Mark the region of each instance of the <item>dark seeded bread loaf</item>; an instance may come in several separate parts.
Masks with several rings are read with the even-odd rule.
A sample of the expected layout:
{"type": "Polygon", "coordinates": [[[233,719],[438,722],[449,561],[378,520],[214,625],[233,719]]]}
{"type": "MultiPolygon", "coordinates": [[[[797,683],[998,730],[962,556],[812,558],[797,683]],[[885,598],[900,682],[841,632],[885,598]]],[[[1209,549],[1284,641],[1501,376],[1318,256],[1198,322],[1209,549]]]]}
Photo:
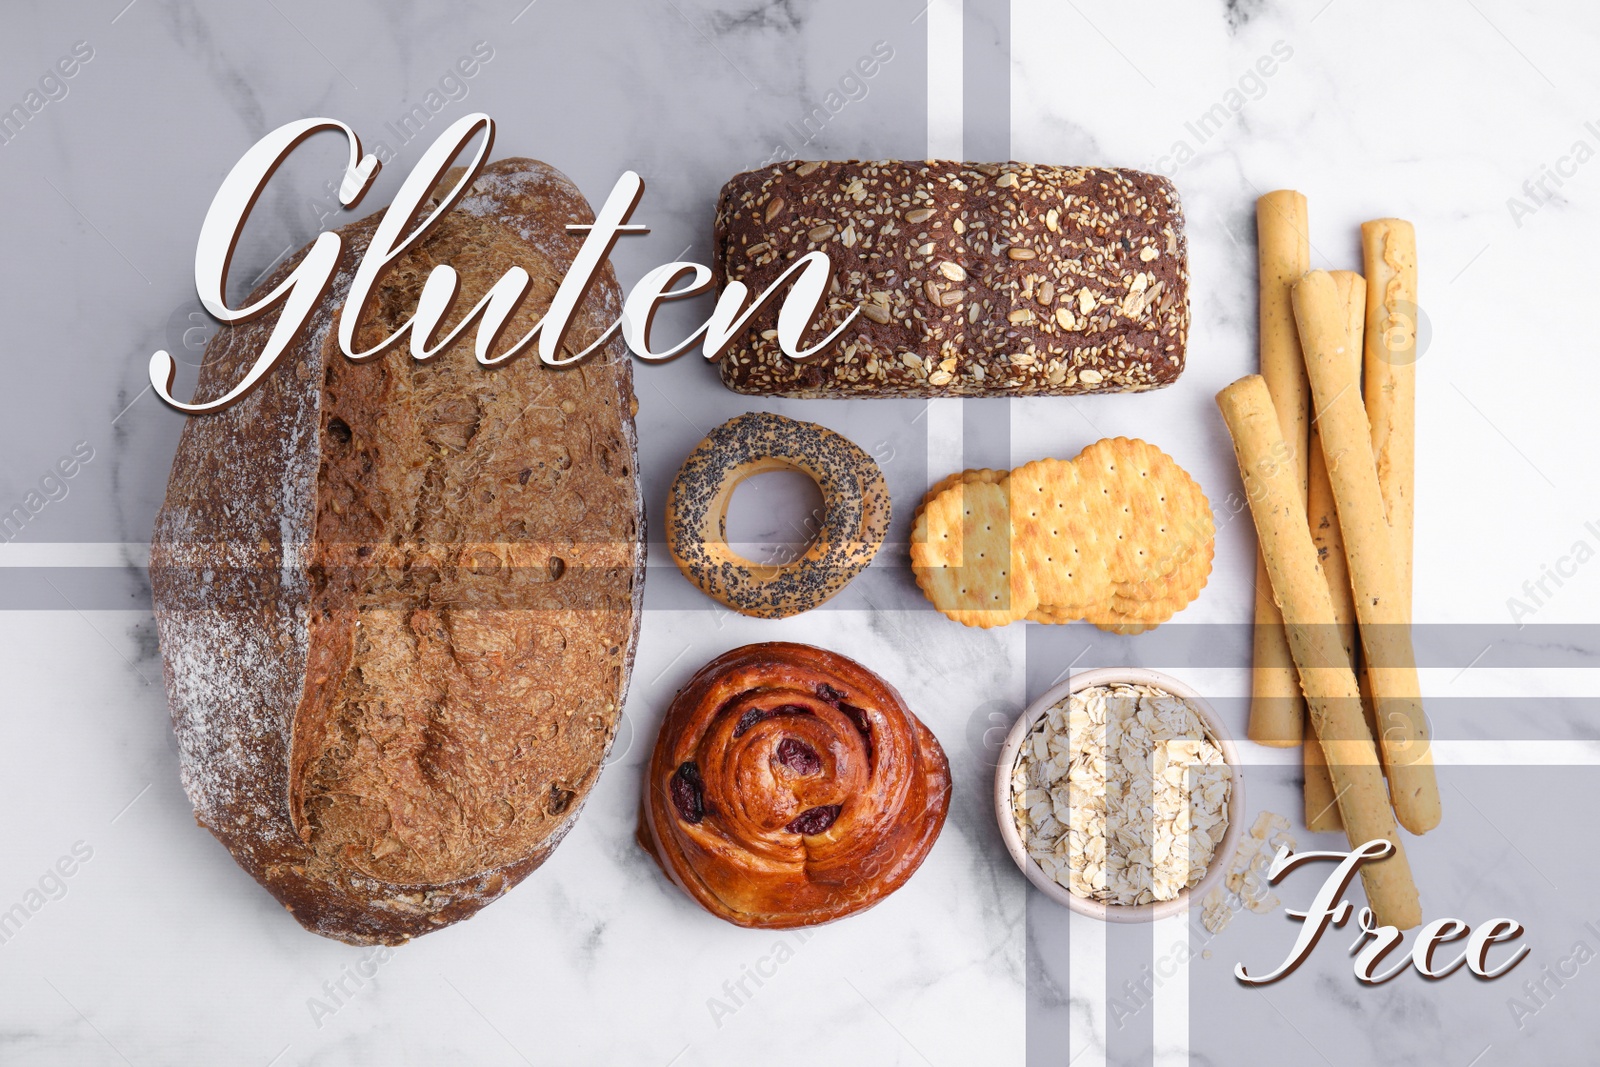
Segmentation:
{"type": "Polygon", "coordinates": [[[1183,370],[1189,317],[1187,256],[1182,213],[1175,187],[1165,178],[1132,170],[934,161],[790,162],[737,175],[722,189],[716,217],[718,288],[735,279],[761,291],[801,254],[825,250],[834,264],[836,283],[814,336],[831,331],[857,305],[863,312],[830,351],[800,362],[785,357],[776,342],[777,302],[765,309],[719,361],[723,383],[741,393],[798,397],[881,396],[1020,396],[1144,390],[1170,384],[1183,370]]]}
{"type": "MultiPolygon", "coordinates": [[[[644,575],[644,521],[636,462],[630,358],[618,340],[576,368],[550,369],[531,351],[490,369],[474,362],[471,332],[430,362],[415,363],[403,347],[360,365],[339,353],[335,324],[356,263],[377,216],[345,227],[346,257],[322,308],[282,364],[237,406],[186,423],[152,541],[151,576],[182,773],[198,819],[309,930],[353,944],[398,943],[469,916],[538,867],[574,823],[613,737],[633,662],[644,575]]],[[[383,278],[362,318],[356,345],[366,349],[409,317],[431,266],[448,262],[461,273],[458,316],[513,264],[529,270],[534,286],[504,336],[520,338],[544,312],[581,239],[563,227],[593,220],[584,198],[563,175],[533,160],[506,160],[488,166],[466,198],[383,278]]],[[[198,395],[218,396],[260,352],[273,316],[219,333],[208,348],[198,395]]],[[[621,293],[608,265],[577,316],[568,347],[585,348],[620,313],[621,293]]],[[[257,290],[276,286],[294,259],[257,290]]]]}

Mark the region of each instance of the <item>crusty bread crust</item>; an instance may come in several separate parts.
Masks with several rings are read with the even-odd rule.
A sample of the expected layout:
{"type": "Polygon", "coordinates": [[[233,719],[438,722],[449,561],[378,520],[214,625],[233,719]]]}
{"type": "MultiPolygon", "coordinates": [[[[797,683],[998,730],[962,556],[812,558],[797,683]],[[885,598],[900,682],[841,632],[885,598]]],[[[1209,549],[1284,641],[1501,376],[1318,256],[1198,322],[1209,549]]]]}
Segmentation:
{"type": "MultiPolygon", "coordinates": [[[[628,354],[618,338],[577,367],[551,369],[531,351],[490,369],[473,361],[471,331],[426,364],[413,361],[404,346],[362,364],[344,359],[335,340],[339,311],[376,216],[345,227],[341,268],[312,322],[278,368],[236,406],[186,423],[152,540],[151,577],[183,777],[199,821],[309,930],[347,942],[396,944],[469,916],[539,866],[574,823],[614,736],[632,666],[641,611],[646,547],[628,354]]],[[[530,271],[533,285],[501,343],[523,336],[544,313],[582,238],[564,227],[594,220],[580,192],[558,171],[528,159],[490,164],[463,200],[379,281],[357,331],[357,348],[369,347],[407,319],[431,267],[447,261],[460,273],[459,317],[513,264],[530,271]]],[[[221,331],[208,348],[197,396],[219,396],[262,348],[272,317],[221,331]]],[[[621,312],[621,292],[607,264],[575,317],[567,348],[586,348],[621,312]]],[[[261,284],[258,295],[281,282],[298,256],[261,284]]]]}

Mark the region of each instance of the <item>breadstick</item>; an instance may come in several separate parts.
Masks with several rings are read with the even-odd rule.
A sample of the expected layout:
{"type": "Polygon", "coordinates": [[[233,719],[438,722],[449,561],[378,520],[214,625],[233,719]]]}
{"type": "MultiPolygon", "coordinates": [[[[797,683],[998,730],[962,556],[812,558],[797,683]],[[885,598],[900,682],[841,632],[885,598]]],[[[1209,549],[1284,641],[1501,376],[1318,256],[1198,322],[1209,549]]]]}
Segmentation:
{"type": "Polygon", "coordinates": [[[1320,438],[1328,469],[1356,603],[1356,613],[1395,811],[1400,823],[1414,833],[1423,833],[1439,824],[1440,802],[1420,693],[1408,618],[1399,590],[1393,538],[1386,523],[1365,410],[1346,345],[1345,317],[1334,281],[1326,272],[1312,271],[1293,286],[1293,300],[1320,427],[1320,438]]]}
{"type": "MultiPolygon", "coordinates": [[[[1259,351],[1261,376],[1266,380],[1290,453],[1302,501],[1307,489],[1309,393],[1291,306],[1290,287],[1309,267],[1309,243],[1306,199],[1299,191],[1281,190],[1262,195],[1257,202],[1259,291],[1259,351]]],[[[1291,747],[1302,742],[1305,704],[1297,682],[1278,607],[1274,602],[1265,565],[1258,557],[1256,592],[1251,711],[1247,736],[1258,743],[1275,747],[1291,747]]]]}
{"type": "Polygon", "coordinates": [[[1334,609],[1301,502],[1293,469],[1281,460],[1284,443],[1264,380],[1250,375],[1221,390],[1216,399],[1232,437],[1247,497],[1310,711],[1313,728],[1327,755],[1343,825],[1352,849],[1378,837],[1390,841],[1396,850],[1392,856],[1361,868],[1366,895],[1378,923],[1408,929],[1421,922],[1420,901],[1387,797],[1375,745],[1361,712],[1358,685],[1335,636],[1334,609]]]}
{"type": "Polygon", "coordinates": [[[1313,832],[1333,832],[1343,828],[1337,806],[1337,797],[1321,744],[1316,740],[1314,728],[1310,726],[1310,712],[1308,706],[1306,719],[1307,725],[1302,751],[1304,821],[1307,830],[1313,832]]]}
{"type": "Polygon", "coordinates": [[[1363,267],[1371,283],[1366,296],[1365,402],[1387,521],[1394,537],[1399,586],[1408,622],[1411,616],[1414,509],[1415,377],[1417,334],[1417,264],[1413,224],[1400,219],[1380,219],[1362,224],[1363,267]]]}
{"type": "MultiPolygon", "coordinates": [[[[1357,646],[1354,603],[1324,454],[1321,450],[1318,423],[1313,419],[1310,429],[1308,496],[1308,514],[1312,535],[1327,579],[1339,641],[1347,653],[1352,668],[1356,668],[1357,646]]],[[[1305,827],[1312,832],[1335,831],[1341,826],[1324,755],[1317,740],[1308,735],[1303,747],[1305,827]]],[[[1337,270],[1331,274],[1337,286],[1342,307],[1346,308],[1347,350],[1359,376],[1365,306],[1365,280],[1357,273],[1337,270]]]]}
{"type": "MultiPolygon", "coordinates": [[[[1361,354],[1363,350],[1365,307],[1367,287],[1364,277],[1353,272],[1336,271],[1331,273],[1340,289],[1341,299],[1347,301],[1347,316],[1352,362],[1356,367],[1357,381],[1362,379],[1361,354]],[[1341,280],[1341,276],[1352,280],[1341,280]]],[[[1361,656],[1359,634],[1353,632],[1350,644],[1353,665],[1357,666],[1357,679],[1362,691],[1364,715],[1375,738],[1380,734],[1372,703],[1367,675],[1360,665],[1361,656]]],[[[1342,575],[1343,587],[1350,599],[1350,611],[1354,612],[1354,595],[1349,583],[1347,561],[1344,555],[1343,538],[1339,535],[1339,565],[1342,575]]],[[[1313,459],[1322,463],[1326,473],[1326,457],[1322,454],[1319,432],[1313,459]]],[[[1313,419],[1314,433],[1317,422],[1313,419]]],[[[1327,487],[1331,495],[1331,482],[1327,487]]],[[[1335,521],[1334,530],[1339,529],[1335,521]]]]}

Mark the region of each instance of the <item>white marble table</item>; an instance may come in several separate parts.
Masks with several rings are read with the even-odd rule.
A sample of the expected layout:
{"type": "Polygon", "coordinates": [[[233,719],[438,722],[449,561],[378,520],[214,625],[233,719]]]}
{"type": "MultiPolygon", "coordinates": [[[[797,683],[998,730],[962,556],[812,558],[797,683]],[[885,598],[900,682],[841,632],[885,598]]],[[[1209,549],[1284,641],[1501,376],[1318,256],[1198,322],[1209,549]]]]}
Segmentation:
{"type": "MultiPolygon", "coordinates": [[[[0,909],[24,907],[0,946],[0,1061],[9,1064],[1020,1063],[1272,1062],[1501,1064],[1592,1059],[1594,967],[1581,967],[1517,1025],[1507,1001],[1581,939],[1600,949],[1597,864],[1580,850],[1597,785],[1591,678],[1600,531],[1585,261],[1600,215],[1597,13],[1586,5],[1479,0],[1438,9],[1361,0],[1155,4],[889,0],[883,4],[621,0],[342,6],[109,0],[92,5],[37,5],[0,14],[0,106],[22,101],[79,43],[72,77],[45,82],[43,104],[0,142],[0,317],[7,333],[0,505],[44,501],[0,551],[0,620],[9,678],[0,761],[0,909]],[[1195,315],[1187,373],[1160,394],[1011,403],[779,402],[757,405],[826,423],[881,451],[898,506],[955,466],[1021,462],[1121,433],[1152,438],[1207,487],[1220,525],[1214,578],[1177,629],[1130,641],[1075,626],[967,632],[926,609],[893,552],[828,609],[776,623],[709,610],[654,545],[641,650],[620,743],[576,830],[537,875],[476,918],[389,954],[351,948],[304,934],[192,819],[177,774],[141,557],[181,421],[144,391],[149,352],[168,346],[193,364],[208,332],[192,291],[193,238],[221,174],[267,129],[312,113],[339,116],[396,153],[370,203],[383,203],[434,132],[474,109],[497,118],[497,154],[536,155],[564,169],[597,201],[624,167],[644,173],[650,236],[623,242],[616,259],[625,284],[684,249],[707,258],[712,197],[727,175],[782,153],[816,157],[959,155],[1134,166],[1173,174],[1188,210],[1195,315]],[[1358,267],[1357,224],[1387,214],[1416,221],[1429,340],[1419,364],[1416,615],[1439,639],[1423,675],[1443,741],[1446,824],[1411,850],[1429,914],[1521,917],[1536,953],[1514,980],[1358,987],[1332,944],[1291,981],[1257,994],[1232,983],[1233,962],[1275,956],[1293,931],[1282,915],[1242,915],[1125,1022],[1122,983],[1184,941],[1181,922],[1127,936],[1073,923],[1028,894],[994,832],[985,737],[1065,668],[1133,662],[1170,670],[1218,697],[1241,734],[1254,544],[1249,521],[1222,506],[1239,483],[1212,394],[1254,366],[1254,198],[1288,185],[1310,197],[1316,267],[1358,267]],[[871,913],[803,935],[741,931],[712,919],[667,885],[632,839],[642,763],[669,694],[705,659],[736,644],[779,637],[844,649],[893,680],[943,740],[957,775],[951,820],[922,872],[871,913]],[[879,40],[893,53],[870,81],[841,81],[879,40]],[[77,448],[75,476],[40,485],[77,448]],[[473,77],[447,79],[478,48],[473,77]]],[[[749,405],[695,357],[638,371],[641,465],[653,514],[680,458],[708,428],[749,405]]],[[[283,172],[239,256],[248,276],[334,220],[321,182],[336,156],[323,145],[283,172]]],[[[1250,749],[1249,810],[1299,814],[1296,757],[1250,749]]],[[[752,540],[779,540],[805,509],[772,484],[743,504],[752,540]]]]}

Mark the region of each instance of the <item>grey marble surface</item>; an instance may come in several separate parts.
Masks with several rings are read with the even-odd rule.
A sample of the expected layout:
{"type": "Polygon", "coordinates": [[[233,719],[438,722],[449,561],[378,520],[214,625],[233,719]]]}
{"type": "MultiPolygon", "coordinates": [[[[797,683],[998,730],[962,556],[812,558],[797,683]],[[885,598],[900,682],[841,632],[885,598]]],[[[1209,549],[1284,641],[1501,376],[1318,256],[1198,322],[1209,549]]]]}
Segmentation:
{"type": "MultiPolygon", "coordinates": [[[[1594,1034],[1590,965],[1534,1001],[1521,985],[1600,937],[1599,866],[1583,847],[1597,783],[1592,674],[1600,531],[1585,256],[1600,216],[1598,15],[1589,6],[1481,1],[1440,9],[1353,0],[1132,5],[1021,0],[1001,10],[947,0],[579,3],[112,3],[12,6],[0,15],[0,107],[22,102],[74,47],[91,53],[0,146],[0,320],[6,325],[0,505],[46,500],[0,551],[8,687],[0,759],[0,911],[22,902],[28,917],[0,946],[0,1063],[1016,1063],[1278,1062],[1495,1064],[1587,1061],[1594,1034]],[[893,551],[826,609],[775,623],[712,610],[654,545],[640,658],[617,750],[575,831],[538,874],[473,920],[381,957],[304,934],[192,820],[178,780],[141,557],[182,420],[145,391],[148,354],[164,346],[193,366],[209,330],[193,294],[192,244],[218,181],[269,128],[313,113],[340,117],[395,151],[368,203],[383,204],[436,131],[475,109],[496,117],[498,155],[533,155],[561,167],[597,202],[624,167],[644,174],[647,236],[622,241],[615,259],[624,284],[669,258],[707,259],[712,198],[727,175],[778,155],[907,157],[1009,148],[1014,158],[1141,167],[1173,174],[1188,211],[1195,318],[1187,373],[1154,395],[962,405],[856,401],[755,403],[725,391],[698,356],[637,370],[642,471],[653,513],[679,460],[712,425],[757,406],[838,428],[879,455],[903,517],[929,480],[956,468],[1070,454],[1101,436],[1147,436],[1206,486],[1219,518],[1216,570],[1204,595],[1172,627],[1132,640],[1082,626],[967,631],[928,611],[893,551]],[[1223,506],[1238,479],[1212,394],[1254,366],[1254,197],[1288,185],[1311,198],[1314,266],[1359,267],[1359,222],[1395,214],[1418,224],[1427,346],[1419,364],[1416,615],[1442,636],[1422,675],[1441,736],[1446,823],[1410,848],[1429,915],[1522,918],[1536,953],[1514,979],[1356,988],[1341,948],[1329,943],[1295,979],[1258,993],[1232,982],[1232,964],[1275,956],[1293,932],[1283,915],[1242,914],[1123,1026],[1118,983],[1186,938],[1181,923],[1129,933],[1071,924],[1026,894],[992,827],[989,735],[1066,668],[1134,663],[1168,669],[1215,696],[1242,734],[1247,664],[1235,629],[1249,620],[1254,542],[1249,520],[1223,506]],[[667,698],[701,662],[734,645],[779,637],[844,649],[890,678],[942,739],[957,774],[952,818],[922,872],[873,912],[804,936],[741,931],[710,918],[665,883],[631,838],[642,765],[667,698]],[[806,117],[879,40],[894,57],[824,123],[806,117]],[[391,129],[433,92],[440,107],[408,142],[391,129]],[[446,80],[475,47],[492,52],[470,79],[446,80]],[[78,448],[73,478],[43,482],[78,448]]],[[[238,256],[246,278],[338,220],[322,185],[336,152],[315,144],[276,179],[238,256]]],[[[1250,809],[1299,816],[1297,759],[1252,748],[1246,770],[1250,809]]],[[[739,506],[748,541],[783,542],[805,514],[790,486],[766,485],[739,506]]]]}

